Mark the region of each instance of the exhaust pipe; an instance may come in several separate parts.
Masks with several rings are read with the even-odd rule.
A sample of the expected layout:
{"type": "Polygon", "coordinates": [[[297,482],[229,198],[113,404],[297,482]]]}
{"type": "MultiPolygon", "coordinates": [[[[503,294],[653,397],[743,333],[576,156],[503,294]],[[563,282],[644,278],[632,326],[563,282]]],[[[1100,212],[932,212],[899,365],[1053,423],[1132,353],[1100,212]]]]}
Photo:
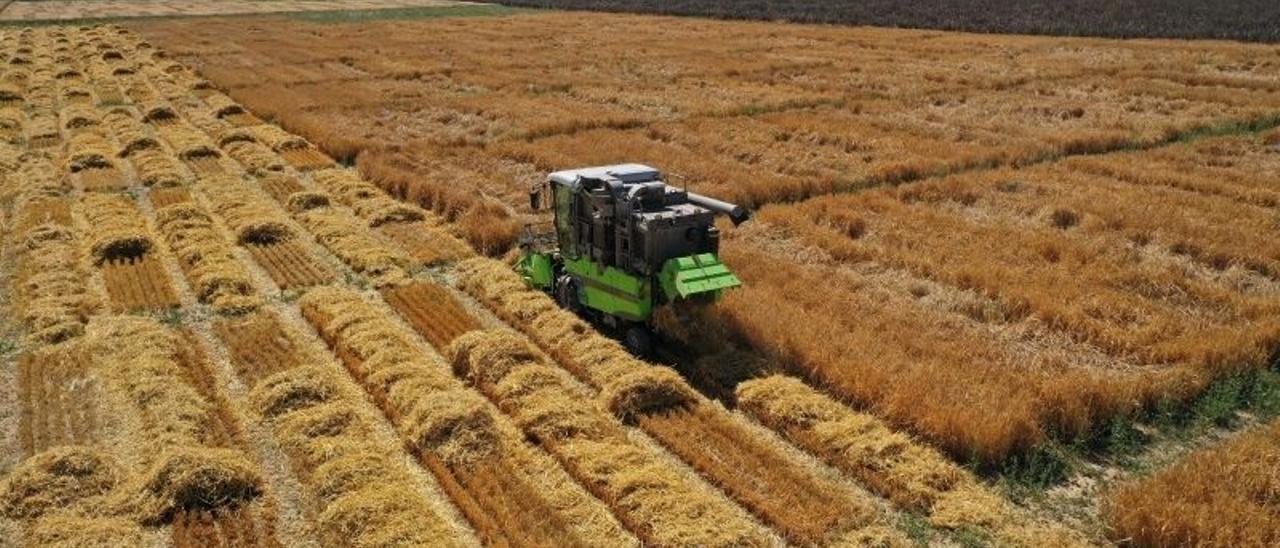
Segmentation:
{"type": "Polygon", "coordinates": [[[705,196],[688,191],[687,196],[690,203],[703,207],[717,213],[727,215],[736,227],[750,218],[750,211],[743,207],[705,196]]]}

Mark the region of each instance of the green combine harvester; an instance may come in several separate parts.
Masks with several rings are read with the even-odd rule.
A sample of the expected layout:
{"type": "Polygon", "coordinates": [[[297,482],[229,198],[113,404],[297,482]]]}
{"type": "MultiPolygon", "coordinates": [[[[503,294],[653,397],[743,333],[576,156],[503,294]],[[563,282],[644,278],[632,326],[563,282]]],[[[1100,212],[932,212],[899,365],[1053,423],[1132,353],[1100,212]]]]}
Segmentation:
{"type": "Polygon", "coordinates": [[[626,347],[635,355],[646,356],[652,351],[652,319],[655,308],[682,302],[709,302],[717,299],[724,290],[740,286],[741,282],[718,258],[719,232],[713,220],[716,213],[727,215],[736,226],[750,217],[746,209],[665,184],[661,171],[637,163],[556,171],[530,192],[531,207],[536,211],[545,206],[554,210],[553,229],[538,232],[527,226],[520,242],[522,255],[516,267],[527,283],[552,295],[561,307],[588,317],[619,332],[626,347]]]}

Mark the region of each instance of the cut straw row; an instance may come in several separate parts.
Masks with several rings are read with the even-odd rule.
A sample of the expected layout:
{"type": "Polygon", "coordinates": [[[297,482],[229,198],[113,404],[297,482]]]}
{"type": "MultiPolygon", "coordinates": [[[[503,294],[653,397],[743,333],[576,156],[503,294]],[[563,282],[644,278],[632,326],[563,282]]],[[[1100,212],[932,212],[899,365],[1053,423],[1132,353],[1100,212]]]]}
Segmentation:
{"type": "Polygon", "coordinates": [[[176,123],[159,126],[159,133],[172,148],[180,159],[191,160],[202,158],[221,158],[221,153],[206,134],[184,123],[176,123]]]}
{"type": "Polygon", "coordinates": [[[404,284],[410,279],[408,269],[411,261],[403,251],[384,242],[346,209],[331,202],[327,194],[302,190],[288,197],[286,205],[295,219],[312,233],[316,240],[354,270],[371,278],[378,287],[404,284]]]}
{"type": "Polygon", "coordinates": [[[633,441],[618,420],[592,403],[593,395],[577,387],[574,381],[522,336],[507,330],[472,331],[456,339],[449,349],[453,368],[484,392],[529,435],[559,459],[581,483],[611,505],[617,515],[648,544],[659,546],[734,546],[770,544],[770,535],[743,512],[692,474],[663,461],[654,451],[633,441]]]}
{"type": "Polygon", "coordinates": [[[127,401],[140,419],[141,431],[147,450],[137,451],[138,461],[146,467],[144,490],[147,496],[135,501],[135,510],[145,524],[167,521],[176,511],[233,505],[258,496],[264,487],[257,467],[248,461],[241,450],[216,447],[222,441],[213,436],[216,407],[192,383],[192,372],[184,369],[182,348],[186,343],[175,332],[152,319],[132,316],[98,316],[92,320],[86,332],[83,351],[92,359],[93,370],[117,396],[117,401],[127,401]]]}
{"type": "Polygon", "coordinates": [[[258,244],[263,245],[288,241],[294,237],[287,214],[259,189],[234,175],[217,175],[199,179],[196,189],[209,198],[214,210],[228,226],[239,244],[258,244]]]}
{"type": "Polygon", "coordinates": [[[130,108],[121,106],[110,109],[103,117],[104,124],[115,137],[120,146],[119,156],[126,157],[134,151],[149,149],[160,149],[160,143],[149,127],[142,123],[140,116],[130,108]]]}
{"type": "Polygon", "coordinates": [[[410,222],[424,220],[425,214],[420,208],[395,200],[376,186],[362,179],[356,171],[343,168],[331,168],[317,171],[311,174],[312,179],[328,192],[352,208],[356,215],[369,223],[373,227],[392,222],[410,222]]]}
{"type": "Polygon", "coordinates": [[[89,240],[89,251],[95,263],[100,264],[107,261],[141,256],[153,248],[153,239],[146,220],[133,202],[125,196],[117,194],[100,194],[94,193],[85,195],[81,203],[81,210],[89,227],[92,227],[92,235],[89,240]]]}
{"type": "Polygon", "coordinates": [[[103,135],[95,131],[83,131],[71,136],[65,146],[63,161],[63,168],[65,173],[75,173],[90,169],[104,169],[116,167],[112,159],[115,155],[116,147],[103,135]]]}
{"type": "Polygon", "coordinates": [[[14,159],[16,170],[5,177],[6,184],[22,185],[14,189],[15,219],[10,243],[16,262],[15,275],[12,288],[16,312],[28,332],[28,341],[39,343],[53,343],[81,334],[90,314],[98,309],[102,303],[87,288],[88,273],[81,261],[80,243],[71,226],[70,200],[62,196],[69,190],[64,180],[54,175],[56,171],[45,156],[29,153],[14,159]]]}
{"type": "Polygon", "coordinates": [[[507,265],[492,259],[478,257],[459,262],[455,270],[461,288],[488,307],[508,323],[521,329],[564,366],[586,383],[601,390],[601,396],[610,410],[625,420],[650,411],[679,406],[701,399],[673,370],[651,365],[632,356],[616,342],[603,336],[575,315],[560,308],[546,295],[530,288],[507,265]]]}
{"type": "Polygon", "coordinates": [[[233,131],[220,133],[219,143],[227,155],[239,162],[252,174],[260,176],[285,171],[285,162],[278,154],[255,140],[250,134],[241,130],[231,130],[233,131]]]}
{"type": "Polygon", "coordinates": [[[918,444],[905,435],[894,431],[876,417],[854,411],[794,378],[777,375],[741,383],[736,392],[739,408],[794,443],[848,474],[903,509],[925,514],[934,526],[953,529],[968,526],[991,528],[1001,540],[1015,545],[1036,546],[1051,540],[1056,546],[1083,544],[1061,527],[1035,522],[1002,497],[985,487],[971,474],[928,447],[918,444]]]}
{"type": "Polygon", "coordinates": [[[215,407],[191,383],[190,372],[184,369],[179,336],[151,319],[126,316],[98,316],[89,325],[83,339],[34,351],[34,362],[44,367],[58,367],[60,362],[88,361],[91,377],[101,379],[105,398],[116,406],[118,428],[99,433],[94,446],[57,446],[24,459],[0,484],[0,514],[32,524],[27,541],[41,546],[119,546],[137,542],[141,534],[140,525],[163,525],[180,512],[208,510],[245,504],[261,495],[265,486],[257,468],[239,449],[217,447],[212,435],[215,407]]]}
{"type": "MultiPolygon", "coordinates": [[[[15,238],[16,269],[13,290],[16,310],[28,333],[27,340],[37,343],[55,343],[82,334],[89,315],[101,307],[101,301],[88,290],[89,274],[82,264],[80,244],[71,228],[52,219],[27,219],[25,223],[38,223],[15,238]]],[[[26,209],[40,208],[45,202],[27,202],[26,209]]]]}
{"type": "MultiPolygon", "coordinates": [[[[371,304],[355,291],[323,286],[310,291],[298,301],[306,318],[313,323],[364,387],[381,404],[407,446],[419,454],[432,456],[457,473],[484,468],[483,463],[529,461],[520,455],[528,449],[480,395],[450,374],[449,366],[424,352],[410,331],[390,319],[391,310],[371,304]]],[[[515,480],[538,486],[536,500],[523,500],[527,512],[538,512],[540,508],[552,508],[567,519],[564,542],[574,541],[597,546],[626,545],[634,542],[607,510],[582,490],[563,485],[542,484],[537,477],[516,466],[498,467],[499,473],[514,474],[515,480]]],[[[453,480],[449,477],[441,477],[442,484],[453,480]]]]}
{"type": "Polygon", "coordinates": [[[333,366],[310,365],[292,368],[268,377],[257,384],[250,393],[253,411],[272,428],[274,435],[317,507],[316,518],[322,538],[329,545],[385,546],[453,545],[456,535],[417,488],[415,480],[393,441],[377,434],[375,426],[379,419],[370,412],[361,395],[336,375],[333,366]]]}
{"type": "Polygon", "coordinates": [[[241,313],[253,310],[261,305],[261,298],[256,292],[250,275],[214,225],[213,221],[200,206],[192,202],[182,202],[158,208],[156,212],[156,221],[188,278],[199,300],[211,304],[218,313],[241,313]]]}

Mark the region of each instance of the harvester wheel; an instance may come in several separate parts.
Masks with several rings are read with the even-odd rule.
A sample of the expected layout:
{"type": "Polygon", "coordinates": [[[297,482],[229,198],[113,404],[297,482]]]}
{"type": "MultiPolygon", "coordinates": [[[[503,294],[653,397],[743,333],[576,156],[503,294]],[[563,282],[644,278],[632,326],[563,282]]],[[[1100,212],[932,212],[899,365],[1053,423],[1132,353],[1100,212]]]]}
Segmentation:
{"type": "Polygon", "coordinates": [[[633,325],[626,330],[624,337],[624,345],[628,351],[637,357],[645,358],[649,356],[652,351],[652,335],[648,327],[643,325],[633,325]]]}
{"type": "Polygon", "coordinates": [[[568,276],[562,276],[557,282],[556,295],[556,299],[558,303],[562,308],[571,312],[577,312],[579,304],[576,284],[573,279],[568,276]]]}

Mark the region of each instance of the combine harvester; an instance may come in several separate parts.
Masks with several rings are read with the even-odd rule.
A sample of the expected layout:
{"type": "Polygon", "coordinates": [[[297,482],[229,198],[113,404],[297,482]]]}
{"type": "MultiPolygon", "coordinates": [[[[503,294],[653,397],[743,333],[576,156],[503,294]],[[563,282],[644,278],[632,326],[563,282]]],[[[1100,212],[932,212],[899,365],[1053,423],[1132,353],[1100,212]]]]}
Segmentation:
{"type": "Polygon", "coordinates": [[[553,210],[552,230],[537,231],[527,226],[520,242],[521,257],[515,268],[529,285],[550,293],[561,306],[621,333],[624,344],[636,356],[649,356],[653,345],[653,314],[656,308],[682,302],[713,302],[726,289],[741,286],[741,281],[718,259],[719,231],[714,222],[715,213],[727,215],[736,226],[750,217],[747,209],[665,184],[661,171],[638,163],[557,171],[530,191],[530,205],[535,212],[546,206],[553,210]]]}

